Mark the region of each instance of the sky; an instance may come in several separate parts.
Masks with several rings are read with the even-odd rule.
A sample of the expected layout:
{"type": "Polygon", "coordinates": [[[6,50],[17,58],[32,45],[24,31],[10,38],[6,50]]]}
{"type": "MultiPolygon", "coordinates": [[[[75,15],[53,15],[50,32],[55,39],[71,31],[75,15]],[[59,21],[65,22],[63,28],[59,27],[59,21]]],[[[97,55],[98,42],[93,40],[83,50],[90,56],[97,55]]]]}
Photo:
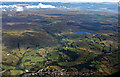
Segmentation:
{"type": "Polygon", "coordinates": [[[5,2],[119,2],[120,0],[0,0],[0,1],[5,2]]]}

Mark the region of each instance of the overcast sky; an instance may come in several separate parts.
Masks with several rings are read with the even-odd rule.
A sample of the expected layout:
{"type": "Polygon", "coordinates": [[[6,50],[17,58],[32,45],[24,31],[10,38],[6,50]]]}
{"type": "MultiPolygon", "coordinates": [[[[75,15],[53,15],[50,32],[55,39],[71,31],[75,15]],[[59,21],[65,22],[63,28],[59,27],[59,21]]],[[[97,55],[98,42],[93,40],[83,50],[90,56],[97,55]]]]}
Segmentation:
{"type": "Polygon", "coordinates": [[[119,2],[120,0],[0,0],[0,1],[5,2],[5,1],[10,2],[119,2]]]}

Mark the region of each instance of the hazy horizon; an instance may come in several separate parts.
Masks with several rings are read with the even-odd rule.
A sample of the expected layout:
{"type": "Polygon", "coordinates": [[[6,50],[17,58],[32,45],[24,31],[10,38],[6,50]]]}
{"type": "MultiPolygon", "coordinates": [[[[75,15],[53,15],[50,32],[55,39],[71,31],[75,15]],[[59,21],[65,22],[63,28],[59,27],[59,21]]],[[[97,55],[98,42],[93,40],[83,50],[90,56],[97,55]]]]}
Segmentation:
{"type": "Polygon", "coordinates": [[[20,0],[22,1],[16,0],[3,0],[5,1],[1,0],[0,1],[3,2],[99,2],[97,3],[102,2],[119,2],[119,0],[98,0],[100,1],[96,0],[83,0],[85,1],[81,0],[73,0],[75,1],[71,0],[66,0],[68,1],[62,0],[20,0]]]}

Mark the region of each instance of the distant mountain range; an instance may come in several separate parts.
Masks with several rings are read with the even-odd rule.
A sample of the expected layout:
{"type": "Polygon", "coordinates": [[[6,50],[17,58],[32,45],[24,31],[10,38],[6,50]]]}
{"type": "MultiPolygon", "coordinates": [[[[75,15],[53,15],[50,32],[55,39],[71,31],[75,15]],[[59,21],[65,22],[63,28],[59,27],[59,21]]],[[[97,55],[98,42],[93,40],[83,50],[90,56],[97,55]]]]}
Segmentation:
{"type": "Polygon", "coordinates": [[[1,4],[0,8],[2,8],[4,12],[6,9],[12,9],[10,10],[15,9],[17,10],[15,11],[23,11],[25,9],[36,9],[45,8],[49,8],[64,9],[70,9],[79,10],[83,10],[98,11],[107,12],[114,13],[118,13],[118,3],[110,3],[106,2],[102,3],[87,3],[89,2],[85,3],[81,2],[83,3],[68,3],[54,2],[2,2],[2,6],[1,4]]]}

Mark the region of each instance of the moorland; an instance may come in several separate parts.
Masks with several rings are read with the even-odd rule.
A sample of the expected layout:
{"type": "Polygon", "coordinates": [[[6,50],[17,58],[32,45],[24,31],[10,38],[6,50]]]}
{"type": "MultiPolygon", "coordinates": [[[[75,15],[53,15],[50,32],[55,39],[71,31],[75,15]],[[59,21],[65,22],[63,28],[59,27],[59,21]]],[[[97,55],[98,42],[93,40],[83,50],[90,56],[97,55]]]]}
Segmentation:
{"type": "Polygon", "coordinates": [[[40,76],[46,72],[48,73],[44,75],[50,75],[51,72],[55,73],[54,74],[70,76],[70,75],[74,76],[78,74],[79,73],[80,76],[103,75],[111,75],[119,71],[118,65],[119,66],[120,66],[118,58],[118,40],[117,29],[118,15],[114,13],[97,12],[93,11],[86,11],[82,10],[78,12],[73,10],[66,10],[66,11],[51,9],[41,9],[37,10],[33,9],[32,10],[28,9],[30,10],[25,10],[21,12],[12,11],[8,10],[4,12],[3,11],[2,20],[3,21],[2,38],[3,42],[2,47],[2,68],[3,75],[19,75],[29,73],[34,73],[38,72],[40,76]],[[76,74],[77,71],[78,73],[76,74]]]}

